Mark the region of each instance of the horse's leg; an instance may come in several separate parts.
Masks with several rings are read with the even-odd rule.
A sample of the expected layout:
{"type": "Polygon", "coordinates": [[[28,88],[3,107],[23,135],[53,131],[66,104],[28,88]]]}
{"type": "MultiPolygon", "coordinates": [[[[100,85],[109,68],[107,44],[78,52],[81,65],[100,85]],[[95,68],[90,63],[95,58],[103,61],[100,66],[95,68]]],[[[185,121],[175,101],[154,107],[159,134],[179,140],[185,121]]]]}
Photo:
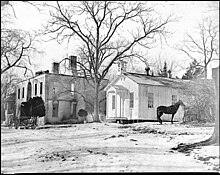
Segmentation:
{"type": "Polygon", "coordinates": [[[162,120],[160,118],[162,115],[164,113],[158,110],[157,111],[157,118],[160,124],[162,124],[162,120]]]}
{"type": "Polygon", "coordinates": [[[173,119],[175,114],[172,114],[171,123],[172,125],[173,123],[173,119]]]}

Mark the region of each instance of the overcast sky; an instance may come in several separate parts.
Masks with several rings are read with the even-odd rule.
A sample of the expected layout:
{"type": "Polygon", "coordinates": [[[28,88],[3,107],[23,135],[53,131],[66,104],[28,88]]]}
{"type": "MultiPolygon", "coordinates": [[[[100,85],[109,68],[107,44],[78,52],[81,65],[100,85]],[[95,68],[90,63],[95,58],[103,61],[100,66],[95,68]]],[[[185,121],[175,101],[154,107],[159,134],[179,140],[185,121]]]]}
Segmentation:
{"type": "MultiPolygon", "coordinates": [[[[169,25],[169,29],[174,32],[172,38],[169,38],[168,41],[169,46],[163,46],[163,48],[157,48],[151,51],[151,58],[156,59],[160,53],[163,60],[165,60],[169,63],[173,60],[179,64],[185,65],[189,63],[185,61],[187,58],[184,54],[174,49],[177,44],[183,39],[186,32],[192,33],[196,27],[203,17],[212,16],[219,22],[219,14],[218,10],[212,10],[219,8],[219,2],[217,1],[154,1],[150,2],[156,4],[155,8],[163,15],[173,14],[180,18],[179,22],[169,25]]],[[[39,65],[34,67],[34,71],[44,70],[51,69],[51,65],[52,61],[59,61],[67,56],[72,55],[76,55],[77,43],[72,42],[72,47],[67,48],[66,45],[61,45],[56,43],[56,41],[52,41],[54,42],[42,43],[40,48],[46,53],[39,55],[34,55],[32,60],[34,60],[35,65],[39,65]]],[[[42,14],[34,7],[28,4],[17,1],[18,2],[12,2],[17,18],[15,22],[16,27],[26,30],[34,30],[41,29],[42,23],[45,23],[48,17],[44,14],[42,14]]],[[[180,68],[176,67],[174,74],[181,77],[186,70],[180,70],[180,68]]],[[[217,67],[219,63],[215,61],[209,68],[213,67],[217,67]]],[[[208,76],[211,77],[211,69],[208,70],[208,76]]]]}

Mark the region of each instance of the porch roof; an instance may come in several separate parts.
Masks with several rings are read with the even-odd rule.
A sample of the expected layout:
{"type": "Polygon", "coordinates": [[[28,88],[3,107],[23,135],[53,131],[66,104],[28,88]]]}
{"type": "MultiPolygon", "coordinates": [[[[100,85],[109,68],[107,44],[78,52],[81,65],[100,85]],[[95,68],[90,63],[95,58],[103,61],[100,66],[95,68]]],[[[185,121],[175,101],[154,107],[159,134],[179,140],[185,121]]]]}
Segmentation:
{"type": "Polygon", "coordinates": [[[113,85],[113,87],[117,90],[121,90],[128,91],[128,89],[121,85],[113,85]]]}

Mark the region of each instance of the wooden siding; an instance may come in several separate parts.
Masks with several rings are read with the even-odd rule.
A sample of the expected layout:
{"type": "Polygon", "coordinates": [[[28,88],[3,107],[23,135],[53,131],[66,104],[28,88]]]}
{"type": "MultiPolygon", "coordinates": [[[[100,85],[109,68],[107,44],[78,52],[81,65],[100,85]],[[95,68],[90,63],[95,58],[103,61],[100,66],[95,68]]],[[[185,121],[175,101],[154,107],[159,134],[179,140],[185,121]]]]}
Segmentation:
{"type": "Polygon", "coordinates": [[[139,93],[138,84],[126,77],[122,77],[116,82],[112,86],[116,85],[120,85],[125,87],[129,90],[118,93],[117,89],[116,91],[113,87],[110,87],[107,91],[107,118],[111,118],[115,117],[119,118],[120,117],[125,117],[128,119],[136,119],[138,116],[139,97],[139,93]],[[115,115],[114,114],[111,107],[112,100],[111,96],[114,91],[115,96],[117,91],[115,115]],[[134,92],[134,107],[132,108],[130,108],[130,92],[134,92]]]}
{"type": "MultiPolygon", "coordinates": [[[[165,106],[170,106],[172,103],[172,95],[177,95],[177,100],[179,100],[179,90],[177,89],[166,87],[160,86],[140,85],[139,88],[140,95],[139,104],[139,119],[152,120],[157,120],[156,110],[158,106],[164,105],[165,106]],[[153,108],[148,108],[148,93],[153,93],[154,95],[154,104],[153,108]]],[[[174,121],[178,121],[182,120],[183,114],[183,107],[180,106],[180,107],[174,118],[174,121]]],[[[162,119],[162,120],[166,120],[170,121],[171,119],[171,115],[165,114],[163,114],[162,119]]]]}

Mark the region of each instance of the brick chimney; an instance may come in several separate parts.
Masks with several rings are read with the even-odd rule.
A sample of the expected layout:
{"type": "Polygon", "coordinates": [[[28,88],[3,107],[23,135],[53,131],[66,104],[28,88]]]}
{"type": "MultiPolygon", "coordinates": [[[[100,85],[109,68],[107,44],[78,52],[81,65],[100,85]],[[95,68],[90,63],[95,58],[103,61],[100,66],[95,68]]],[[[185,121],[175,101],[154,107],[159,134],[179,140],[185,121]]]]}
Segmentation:
{"type": "Polygon", "coordinates": [[[147,74],[147,76],[151,75],[149,74],[150,70],[150,67],[148,65],[145,69],[145,70],[147,74]]]}
{"type": "Polygon", "coordinates": [[[77,56],[70,56],[70,61],[69,65],[73,75],[77,75],[77,56]]]}
{"type": "Polygon", "coordinates": [[[58,74],[59,74],[59,63],[55,62],[53,62],[52,65],[52,72],[58,74]]]}

